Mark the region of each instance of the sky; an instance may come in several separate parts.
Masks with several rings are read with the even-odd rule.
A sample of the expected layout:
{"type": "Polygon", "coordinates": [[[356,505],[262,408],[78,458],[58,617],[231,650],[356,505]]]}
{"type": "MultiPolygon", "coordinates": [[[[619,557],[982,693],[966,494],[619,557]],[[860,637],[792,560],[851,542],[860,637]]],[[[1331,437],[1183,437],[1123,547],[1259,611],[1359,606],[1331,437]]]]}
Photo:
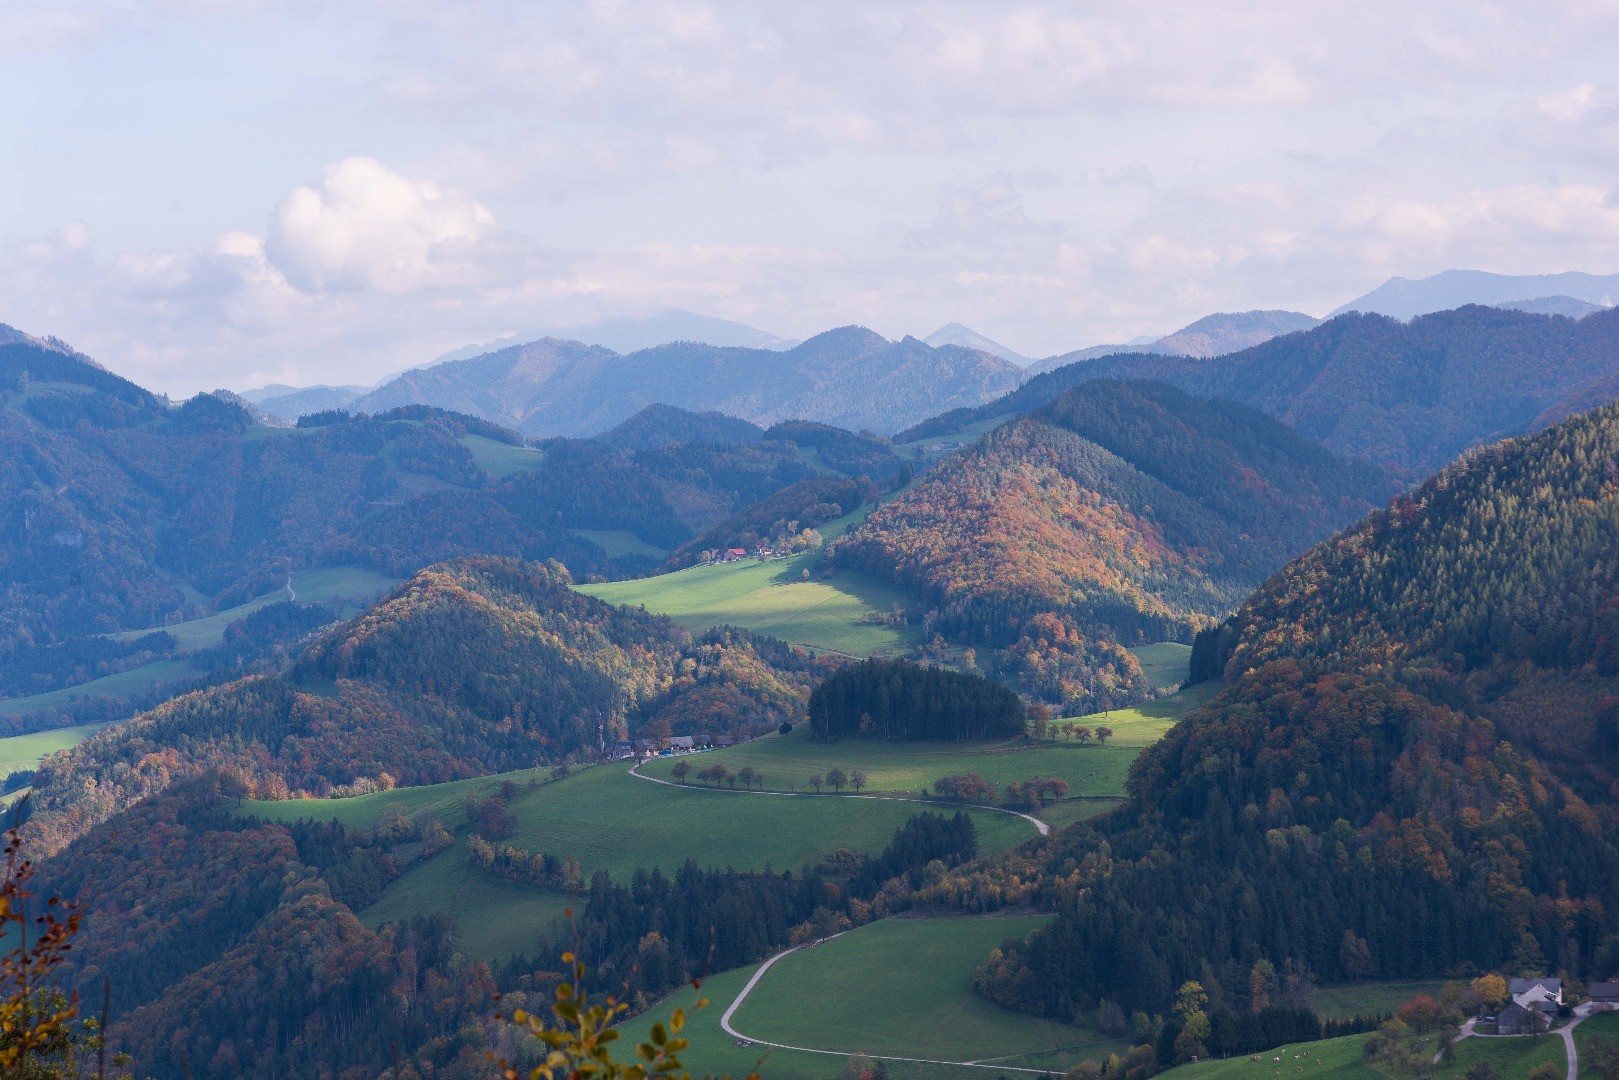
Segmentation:
{"type": "Polygon", "coordinates": [[[1619,272],[1619,0],[1165,3],[1137,0],[1039,4],[817,0],[808,4],[609,0],[576,3],[389,0],[0,0],[0,323],[65,339],[140,384],[176,395],[269,383],[367,383],[465,344],[679,307],[797,337],[856,322],[893,338],[959,321],[1031,357],[1170,331],[1210,312],[1283,307],[1319,315],[1395,276],[1418,277],[1456,266],[1508,273],[1619,272]]]}

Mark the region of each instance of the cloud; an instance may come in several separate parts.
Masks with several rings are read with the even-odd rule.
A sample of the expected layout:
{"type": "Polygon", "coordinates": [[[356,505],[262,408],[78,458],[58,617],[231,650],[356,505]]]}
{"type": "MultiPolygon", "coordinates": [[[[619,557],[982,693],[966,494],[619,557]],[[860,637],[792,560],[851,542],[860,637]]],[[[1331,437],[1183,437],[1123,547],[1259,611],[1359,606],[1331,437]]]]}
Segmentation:
{"type": "Polygon", "coordinates": [[[484,283],[498,268],[499,257],[487,242],[496,235],[495,218],[479,201],[428,182],[411,180],[369,158],[354,157],[328,166],[318,187],[299,186],[276,207],[264,247],[265,254],[293,286],[310,293],[373,291],[397,296],[425,289],[464,287],[484,283]]]}

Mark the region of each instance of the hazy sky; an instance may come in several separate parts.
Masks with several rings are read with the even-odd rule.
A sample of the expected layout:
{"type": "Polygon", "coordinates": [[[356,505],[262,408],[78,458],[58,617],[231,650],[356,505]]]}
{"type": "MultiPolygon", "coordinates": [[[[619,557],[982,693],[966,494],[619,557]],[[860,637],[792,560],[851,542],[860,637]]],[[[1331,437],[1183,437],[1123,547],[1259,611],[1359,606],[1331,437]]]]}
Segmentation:
{"type": "Polygon", "coordinates": [[[1619,2],[1260,2],[1003,4],[994,2],[594,3],[0,0],[0,322],[65,338],[142,384],[176,393],[270,382],[366,382],[457,346],[521,331],[678,306],[797,337],[855,321],[894,337],[958,320],[1035,357],[1175,327],[1211,311],[1280,306],[1320,314],[1387,279],[1461,267],[1520,273],[1619,270],[1619,2]]]}

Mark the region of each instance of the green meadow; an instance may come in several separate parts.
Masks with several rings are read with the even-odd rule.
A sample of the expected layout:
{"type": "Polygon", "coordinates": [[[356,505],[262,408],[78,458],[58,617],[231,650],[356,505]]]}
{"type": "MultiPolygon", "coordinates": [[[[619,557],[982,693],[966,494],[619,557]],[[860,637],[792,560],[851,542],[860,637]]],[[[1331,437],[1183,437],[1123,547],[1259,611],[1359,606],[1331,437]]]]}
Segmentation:
{"type": "Polygon", "coordinates": [[[794,644],[861,657],[904,653],[920,640],[918,630],[908,626],[890,626],[868,621],[873,616],[909,606],[911,600],[903,591],[857,571],[841,570],[828,577],[803,576],[816,565],[817,555],[805,554],[762,563],[752,559],[726,564],[697,566],[655,577],[581,586],[580,591],[613,604],[641,606],[652,612],[669,616],[689,629],[700,631],[722,625],[735,625],[773,635],[794,644]]]}
{"type": "Polygon", "coordinates": [[[1355,1035],[1277,1048],[1255,1055],[1261,1060],[1253,1062],[1248,1055],[1183,1065],[1159,1074],[1172,1080],[1324,1080],[1391,1080],[1393,1078],[1367,1065],[1363,1050],[1366,1035],[1355,1035]]]}
{"type": "MultiPolygon", "coordinates": [[[[370,825],[393,803],[413,817],[435,817],[457,834],[454,845],[436,857],[417,864],[388,886],[378,903],[361,915],[370,925],[430,912],[454,914],[460,921],[467,955],[496,960],[531,942],[569,902],[565,896],[506,885],[474,868],[467,853],[465,801],[497,790],[504,780],[518,788],[507,807],[518,823],[510,842],[525,849],[577,858],[586,877],[600,869],[623,881],[641,866],[673,872],[690,858],[701,865],[756,870],[771,866],[786,870],[817,862],[841,848],[876,853],[905,821],[928,807],[897,800],[810,798],[673,788],[630,776],[624,767],[603,765],[581,770],[561,781],[543,782],[543,774],[531,771],[342,799],[243,802],[241,813],[270,820],[338,820],[352,826],[370,825]]],[[[1000,850],[1034,837],[1033,826],[1011,815],[971,810],[983,850],[1000,850]]]]}
{"type": "Polygon", "coordinates": [[[1191,646],[1174,642],[1161,642],[1128,649],[1137,658],[1150,685],[1156,690],[1180,688],[1188,676],[1191,654],[1191,646]]]}
{"type": "Polygon", "coordinates": [[[174,635],[182,653],[120,672],[46,693],[0,700],[0,718],[67,706],[79,701],[113,697],[138,697],[160,687],[188,682],[208,674],[206,667],[184,654],[219,645],[228,625],[264,607],[295,596],[300,602],[319,602],[331,605],[341,617],[348,618],[400,583],[401,579],[360,567],[344,566],[295,571],[290,576],[291,592],[282,587],[235,607],[186,621],[106,635],[119,640],[130,640],[159,629],[174,635]]]}
{"type": "Polygon", "coordinates": [[[544,452],[531,447],[515,446],[476,434],[467,434],[461,440],[471,453],[479,468],[491,476],[500,479],[520,470],[535,468],[544,461],[544,452]]]}
{"type": "MultiPolygon", "coordinates": [[[[1017,740],[965,743],[900,743],[855,739],[823,744],[812,739],[806,725],[800,725],[787,735],[773,733],[740,745],[676,759],[658,758],[641,767],[645,774],[671,780],[675,760],[686,760],[696,771],[712,763],[722,763],[733,772],[747,766],[764,775],[766,790],[810,791],[810,775],[825,775],[831,768],[858,769],[867,775],[867,791],[925,795],[938,777],[976,772],[998,787],[1036,777],[1053,777],[1069,781],[1071,797],[1122,797],[1124,777],[1140,749],[1139,742],[1103,746],[1017,740]]],[[[697,787],[699,782],[689,776],[686,783],[697,787]]]]}
{"type": "Polygon", "coordinates": [[[998,1006],[974,992],[971,974],[992,949],[1008,938],[1024,938],[1046,922],[1045,915],[1000,918],[884,919],[785,957],[769,970],[736,1012],[731,1025],[748,1037],[808,1048],[958,1061],[975,1061],[1027,1068],[1050,1068],[1059,1072],[1077,1060],[1127,1049],[1090,1028],[1027,1015],[998,1006]]]}
{"type": "Polygon", "coordinates": [[[1592,1063],[1592,1054],[1598,1039],[1610,1045],[1619,1045],[1619,1012],[1610,1012],[1590,1017],[1583,1021],[1575,1030],[1574,1035],[1580,1059],[1580,1077],[1584,1080],[1599,1080],[1599,1076],[1592,1063]]]}
{"type": "Polygon", "coordinates": [[[106,727],[103,723],[58,728],[0,739],[0,780],[12,773],[36,768],[48,755],[73,746],[106,727]]]}
{"type": "Polygon", "coordinates": [[[631,532],[620,530],[597,530],[573,529],[574,534],[598,546],[612,559],[628,555],[640,555],[660,559],[666,558],[669,552],[665,549],[647,543],[631,532]]]}
{"type": "Polygon", "coordinates": [[[1437,996],[1445,985],[1444,980],[1399,980],[1375,981],[1336,984],[1319,988],[1314,999],[1314,1009],[1325,1016],[1341,1019],[1349,1019],[1355,1016],[1390,1015],[1402,1004],[1414,997],[1423,994],[1437,996]]]}

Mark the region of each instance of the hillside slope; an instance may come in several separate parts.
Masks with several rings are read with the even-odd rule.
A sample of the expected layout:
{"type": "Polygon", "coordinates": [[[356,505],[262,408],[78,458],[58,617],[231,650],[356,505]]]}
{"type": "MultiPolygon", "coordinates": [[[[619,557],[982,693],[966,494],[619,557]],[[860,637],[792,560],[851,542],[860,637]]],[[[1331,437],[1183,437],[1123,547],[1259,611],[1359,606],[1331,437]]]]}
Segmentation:
{"type": "Polygon", "coordinates": [[[1132,354],[1111,356],[1063,367],[1036,378],[1003,399],[980,408],[939,417],[904,434],[903,439],[943,433],[981,420],[1030,412],[1080,382],[1108,378],[1157,379],[1201,395],[1220,397],[1256,407],[1335,451],[1422,475],[1440,467],[1471,446],[1529,430],[1543,411],[1619,372],[1619,311],[1603,311],[1580,320],[1475,306],[1418,317],[1408,324],[1380,315],[1346,314],[1304,333],[1291,334],[1213,361],[1132,354]]]}
{"type": "Polygon", "coordinates": [[[831,330],[786,350],[710,346],[685,341],[620,355],[603,348],[549,338],[407,373],[353,402],[355,410],[377,411],[409,404],[430,404],[483,417],[533,436],[590,436],[608,430],[650,404],[672,405],[694,411],[717,411],[763,425],[791,419],[814,420],[847,428],[891,432],[942,410],[985,402],[1016,386],[1021,376],[1016,365],[986,353],[949,345],[934,348],[911,337],[893,343],[862,327],[831,330]]]}
{"type": "Polygon", "coordinates": [[[288,675],[255,677],[186,695],[95,736],[45,764],[37,773],[28,835],[43,853],[58,850],[85,829],[189,776],[220,770],[257,797],[340,794],[446,781],[559,761],[642,732],[721,733],[752,731],[802,717],[815,665],[777,642],[738,631],[695,637],[668,620],[631,608],[615,608],[571,590],[562,567],[482,557],[423,570],[378,606],[326,635],[306,651],[288,675]]]}
{"type": "Polygon", "coordinates": [[[160,636],[139,647],[100,636],[166,628],[287,591],[290,575],[317,567],[354,567],[399,578],[441,559],[480,554],[560,560],[581,578],[619,576],[653,569],[674,549],[782,489],[835,474],[889,476],[901,467],[887,443],[816,425],[781,424],[765,439],[619,450],[589,441],[554,441],[535,449],[511,432],[470,416],[415,405],[368,417],[335,412],[306,417],[297,429],[257,427],[247,409],[225,397],[202,395],[177,407],[69,352],[24,343],[0,346],[0,500],[15,510],[0,525],[0,699],[38,697],[157,660],[171,644],[160,636]]]}
{"type": "Polygon", "coordinates": [[[1119,647],[1166,639],[1183,640],[1228,610],[1287,559],[1392,494],[1394,485],[1374,468],[1342,460],[1258,412],[1228,402],[1199,399],[1162,384],[1094,382],[1069,392],[1030,416],[1000,428],[918,481],[904,495],[880,507],[837,547],[837,559],[920,592],[930,609],[924,624],[953,642],[1001,651],[986,663],[1065,710],[1095,711],[1142,693],[1139,667],[1119,647]]]}
{"type": "Polygon", "coordinates": [[[1610,407],[1470,457],[1291,564],[1255,594],[1224,630],[1199,642],[1205,667],[1224,659],[1229,689],[1142,755],[1131,776],[1131,803],[1111,817],[1068,833],[1042,856],[1048,901],[1060,914],[1051,929],[991,960],[980,986],[999,1000],[1058,1016],[1106,994],[1128,1009],[1162,1007],[1186,978],[1216,982],[1238,1010],[1251,967],[1261,959],[1333,981],[1361,977],[1430,977],[1462,970],[1561,970],[1578,979],[1611,977],[1619,942],[1619,785],[1619,660],[1612,647],[1619,603],[1619,407],[1610,407]]]}

